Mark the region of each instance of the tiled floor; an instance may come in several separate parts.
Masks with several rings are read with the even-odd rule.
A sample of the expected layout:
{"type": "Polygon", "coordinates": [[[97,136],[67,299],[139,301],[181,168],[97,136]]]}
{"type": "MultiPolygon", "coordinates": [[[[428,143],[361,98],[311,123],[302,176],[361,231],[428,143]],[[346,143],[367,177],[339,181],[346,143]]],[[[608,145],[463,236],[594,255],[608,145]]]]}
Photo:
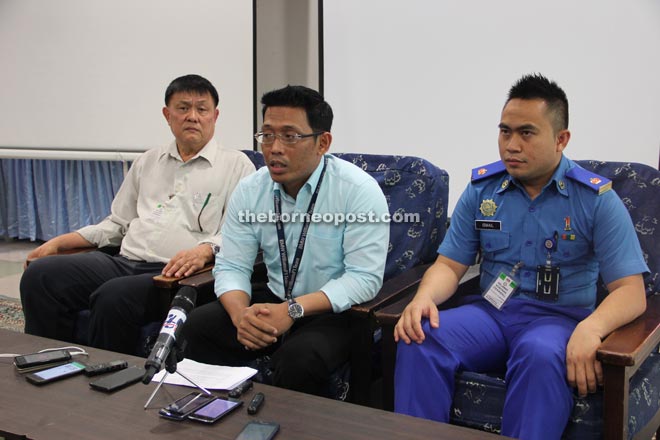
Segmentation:
{"type": "Polygon", "coordinates": [[[21,276],[23,272],[23,264],[28,253],[38,246],[41,242],[34,242],[19,240],[6,241],[0,238],[0,295],[13,298],[19,298],[19,285],[21,276]]]}

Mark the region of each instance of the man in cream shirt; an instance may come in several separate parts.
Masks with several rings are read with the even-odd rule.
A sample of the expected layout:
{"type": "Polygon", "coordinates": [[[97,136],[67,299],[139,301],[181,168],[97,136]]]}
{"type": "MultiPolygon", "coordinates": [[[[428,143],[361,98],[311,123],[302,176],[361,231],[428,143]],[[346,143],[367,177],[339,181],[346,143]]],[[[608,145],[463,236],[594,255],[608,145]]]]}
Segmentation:
{"type": "Polygon", "coordinates": [[[256,171],[251,161],[240,151],[222,149],[214,139],[215,124],[219,113],[217,91],[209,81],[197,75],[187,75],[174,80],[166,90],[163,113],[176,139],[168,146],[147,151],[133,163],[112,204],[111,214],[101,222],[51,239],[33,251],[27,258],[39,258],[26,269],[20,285],[26,333],[68,341],[72,340],[77,312],[90,308],[89,344],[96,347],[131,354],[136,354],[140,328],[144,323],[165,318],[159,315],[157,291],[153,286],[152,277],[160,273],[169,276],[188,276],[211,261],[221,245],[220,229],[224,219],[225,207],[234,188],[241,178],[256,171]],[[64,250],[89,246],[120,246],[119,255],[111,256],[99,251],[81,254],[51,256],[64,250]]]}

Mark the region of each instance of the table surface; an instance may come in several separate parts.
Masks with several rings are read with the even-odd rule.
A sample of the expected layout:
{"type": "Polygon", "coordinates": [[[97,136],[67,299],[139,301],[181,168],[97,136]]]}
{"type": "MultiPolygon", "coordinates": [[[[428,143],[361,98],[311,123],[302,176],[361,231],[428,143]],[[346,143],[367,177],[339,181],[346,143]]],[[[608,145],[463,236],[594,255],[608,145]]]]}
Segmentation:
{"type": "MultiPolygon", "coordinates": [[[[0,403],[0,431],[26,436],[30,439],[143,439],[151,438],[202,439],[234,439],[249,420],[273,421],[280,424],[280,431],[275,439],[457,439],[477,439],[496,438],[492,434],[407,416],[259,384],[242,397],[244,405],[215,424],[209,425],[186,420],[181,422],[167,420],[158,416],[158,409],[189,392],[189,388],[170,385],[164,385],[145,411],[144,406],[156,384],[144,385],[140,382],[127,388],[108,394],[93,390],[87,385],[91,378],[80,375],[42,386],[32,385],[13,367],[13,358],[2,357],[0,361],[0,381],[2,392],[0,403]],[[249,416],[245,409],[250,398],[259,390],[266,395],[265,403],[256,416],[249,416]]],[[[0,329],[0,352],[22,354],[68,345],[61,342],[0,329]]],[[[131,365],[143,365],[145,359],[84,347],[89,353],[89,357],[74,357],[84,362],[96,363],[125,358],[131,365]]],[[[213,391],[217,395],[224,398],[225,392],[213,391]]]]}

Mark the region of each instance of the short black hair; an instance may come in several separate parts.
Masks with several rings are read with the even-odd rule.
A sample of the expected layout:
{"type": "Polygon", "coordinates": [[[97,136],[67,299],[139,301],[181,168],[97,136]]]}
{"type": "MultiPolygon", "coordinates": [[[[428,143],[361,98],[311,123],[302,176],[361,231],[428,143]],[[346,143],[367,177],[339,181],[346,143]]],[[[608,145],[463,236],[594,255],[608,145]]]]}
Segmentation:
{"type": "Polygon", "coordinates": [[[568,102],[565,92],[554,82],[537,73],[525,75],[516,82],[511,88],[508,95],[507,103],[513,99],[521,99],[525,100],[540,99],[546,102],[548,112],[551,116],[553,120],[553,126],[556,132],[567,129],[569,121],[568,102]]]}
{"type": "Polygon", "coordinates": [[[330,132],[333,119],[333,113],[330,106],[319,92],[304,86],[295,86],[287,85],[286,87],[265,93],[261,99],[262,109],[262,116],[265,116],[266,110],[270,107],[285,107],[302,108],[305,110],[310,127],[315,131],[330,132]]]}
{"type": "Polygon", "coordinates": [[[182,76],[175,79],[170,83],[165,92],[165,106],[169,105],[169,101],[174,94],[180,92],[194,92],[200,95],[204,95],[207,91],[211,95],[214,101],[214,106],[218,107],[219,97],[217,91],[211,82],[201,76],[194,74],[190,74],[188,75],[182,76]]]}

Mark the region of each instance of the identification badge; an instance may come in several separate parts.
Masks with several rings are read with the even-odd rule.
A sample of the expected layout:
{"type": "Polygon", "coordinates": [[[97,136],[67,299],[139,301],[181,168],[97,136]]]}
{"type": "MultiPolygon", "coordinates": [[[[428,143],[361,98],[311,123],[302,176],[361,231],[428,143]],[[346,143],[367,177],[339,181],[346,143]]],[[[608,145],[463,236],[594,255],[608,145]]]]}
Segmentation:
{"type": "Polygon", "coordinates": [[[499,310],[500,310],[504,304],[515,291],[518,287],[518,282],[513,277],[502,272],[491,284],[483,295],[486,300],[499,310]]]}
{"type": "Polygon", "coordinates": [[[544,266],[539,265],[537,268],[537,276],[536,293],[537,299],[548,301],[558,301],[559,279],[559,267],[546,265],[544,266]]]}
{"type": "Polygon", "coordinates": [[[160,220],[163,215],[165,211],[165,209],[163,205],[162,204],[158,204],[156,208],[152,211],[150,216],[152,221],[156,221],[160,220]]]}

